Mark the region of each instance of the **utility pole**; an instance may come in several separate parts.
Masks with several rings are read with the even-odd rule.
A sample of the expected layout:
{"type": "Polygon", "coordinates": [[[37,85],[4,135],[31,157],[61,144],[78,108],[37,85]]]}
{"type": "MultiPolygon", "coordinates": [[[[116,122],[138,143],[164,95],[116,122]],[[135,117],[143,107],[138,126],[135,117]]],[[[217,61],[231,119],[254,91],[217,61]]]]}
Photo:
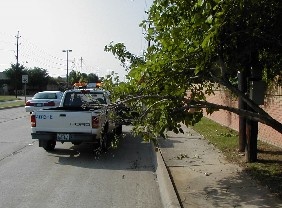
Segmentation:
{"type": "Polygon", "coordinates": [[[81,70],[81,74],[82,72],[82,64],[83,58],[82,57],[80,58],[81,64],[81,68],[80,66],[81,70]]]}
{"type": "Polygon", "coordinates": [[[69,50],[62,50],[62,52],[66,52],[67,54],[67,72],[66,77],[67,81],[66,79],[67,83],[66,87],[68,90],[69,86],[69,80],[68,67],[68,53],[73,51],[71,50],[67,49],[69,50]]]}
{"type": "MultiPolygon", "coordinates": [[[[253,67],[252,69],[251,67],[251,75],[248,80],[249,80],[250,89],[249,98],[253,101],[258,105],[263,105],[264,103],[264,99],[265,95],[266,85],[262,79],[262,70],[257,70],[261,68],[259,66],[255,66],[256,72],[253,67]]],[[[246,162],[256,162],[257,160],[257,155],[258,151],[257,147],[258,133],[258,123],[259,122],[248,119],[246,119],[246,162]]],[[[256,111],[249,106],[246,108],[250,111],[251,111],[255,112],[256,111]]]]}
{"type": "Polygon", "coordinates": [[[19,61],[18,63],[19,58],[18,54],[19,48],[18,49],[19,45],[18,41],[21,36],[19,36],[19,30],[17,36],[15,36],[17,40],[16,43],[16,67],[15,71],[16,69],[15,74],[15,95],[17,99],[17,90],[18,92],[17,87],[18,75],[19,61]]]}

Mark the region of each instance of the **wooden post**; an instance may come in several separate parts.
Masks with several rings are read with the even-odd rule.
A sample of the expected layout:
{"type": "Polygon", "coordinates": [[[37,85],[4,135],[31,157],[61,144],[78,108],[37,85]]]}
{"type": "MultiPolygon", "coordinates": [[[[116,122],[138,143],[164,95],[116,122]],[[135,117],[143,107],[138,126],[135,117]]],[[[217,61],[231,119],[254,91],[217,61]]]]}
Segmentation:
{"type": "MultiPolygon", "coordinates": [[[[239,152],[243,152],[245,151],[246,141],[246,121],[245,117],[241,116],[239,116],[239,141],[238,150],[239,152]]],[[[243,72],[238,71],[238,88],[241,92],[245,94],[247,90],[247,81],[246,74],[243,72]]],[[[238,102],[238,108],[243,110],[247,109],[247,105],[246,104],[241,97],[239,97],[238,102]]]]}
{"type": "Polygon", "coordinates": [[[246,162],[256,162],[257,160],[257,145],[258,127],[258,122],[247,119],[246,122],[246,147],[245,152],[246,162]]]}
{"type": "MultiPolygon", "coordinates": [[[[258,122],[256,121],[251,120],[247,119],[246,136],[247,136],[246,155],[246,162],[256,162],[257,160],[257,154],[258,148],[257,150],[258,130],[258,122]]],[[[250,91],[250,98],[258,105],[262,105],[264,104],[264,100],[266,87],[265,83],[261,80],[257,80],[253,79],[250,83],[251,84],[250,91]]],[[[255,112],[253,109],[248,106],[248,110],[255,112]]]]}

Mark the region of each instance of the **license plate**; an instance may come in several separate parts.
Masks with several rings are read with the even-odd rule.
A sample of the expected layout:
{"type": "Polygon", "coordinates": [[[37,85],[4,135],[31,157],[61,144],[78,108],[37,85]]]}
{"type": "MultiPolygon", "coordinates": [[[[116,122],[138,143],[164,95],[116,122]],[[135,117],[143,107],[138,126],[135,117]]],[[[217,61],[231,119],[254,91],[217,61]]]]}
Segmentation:
{"type": "Polygon", "coordinates": [[[41,103],[36,103],[35,106],[38,107],[42,107],[44,105],[41,103]]]}
{"type": "Polygon", "coordinates": [[[57,134],[57,140],[60,141],[69,141],[70,139],[70,135],[68,134],[57,134]]]}

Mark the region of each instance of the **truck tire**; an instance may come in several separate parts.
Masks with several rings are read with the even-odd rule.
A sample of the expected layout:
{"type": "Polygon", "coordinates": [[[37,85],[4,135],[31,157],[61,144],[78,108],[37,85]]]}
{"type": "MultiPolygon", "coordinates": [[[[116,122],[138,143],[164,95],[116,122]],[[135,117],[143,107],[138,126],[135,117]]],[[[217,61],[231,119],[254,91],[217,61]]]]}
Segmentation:
{"type": "Polygon", "coordinates": [[[108,133],[104,133],[103,132],[102,137],[100,140],[100,146],[102,151],[105,152],[108,150],[109,144],[110,141],[108,140],[110,140],[109,137],[108,133]]]}
{"type": "Polygon", "coordinates": [[[53,151],[54,150],[56,145],[56,141],[54,140],[50,140],[48,141],[47,141],[43,147],[46,151],[53,151]]]}
{"type": "Polygon", "coordinates": [[[83,142],[72,142],[73,145],[79,145],[83,142]]]}
{"type": "Polygon", "coordinates": [[[116,127],[114,131],[115,133],[115,135],[120,136],[122,133],[122,125],[120,125],[116,127]]]}

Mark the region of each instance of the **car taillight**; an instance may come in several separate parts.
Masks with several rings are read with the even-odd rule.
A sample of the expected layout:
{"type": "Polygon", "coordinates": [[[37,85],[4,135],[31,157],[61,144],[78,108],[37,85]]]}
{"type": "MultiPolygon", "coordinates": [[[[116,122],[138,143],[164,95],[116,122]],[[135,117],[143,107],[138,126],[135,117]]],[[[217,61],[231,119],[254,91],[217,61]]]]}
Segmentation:
{"type": "Polygon", "coordinates": [[[34,106],[34,103],[32,103],[29,101],[27,101],[25,105],[26,106],[34,106]]]}
{"type": "Polygon", "coordinates": [[[49,101],[48,103],[44,103],[44,106],[55,106],[55,102],[53,101],[49,101]]]}
{"type": "Polygon", "coordinates": [[[96,116],[92,116],[92,128],[98,128],[99,126],[99,118],[96,116]]]}
{"type": "Polygon", "coordinates": [[[36,127],[36,120],[35,115],[31,115],[31,125],[32,127],[36,127]]]}

